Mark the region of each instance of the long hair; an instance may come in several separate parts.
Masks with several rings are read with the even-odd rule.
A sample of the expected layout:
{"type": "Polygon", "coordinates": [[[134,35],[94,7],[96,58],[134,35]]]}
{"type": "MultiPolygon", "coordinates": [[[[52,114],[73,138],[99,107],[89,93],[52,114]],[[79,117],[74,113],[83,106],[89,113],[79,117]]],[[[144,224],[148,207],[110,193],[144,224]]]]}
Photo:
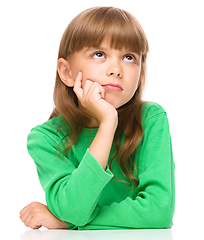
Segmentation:
{"type": "MultiPolygon", "coordinates": [[[[146,60],[149,49],[147,38],[141,26],[134,16],[127,12],[121,9],[110,7],[96,7],[84,11],[78,15],[70,22],[63,35],[60,44],[58,58],[70,59],[73,53],[81,50],[85,47],[99,47],[104,40],[108,40],[111,48],[120,50],[124,48],[142,55],[141,66],[141,70],[138,88],[130,101],[124,105],[117,109],[118,113],[119,121],[114,140],[116,148],[116,153],[110,160],[110,169],[112,161],[117,157],[118,165],[129,183],[134,183],[137,187],[138,181],[134,173],[136,167],[134,161],[134,154],[136,149],[142,138],[143,132],[141,121],[142,97],[142,92],[145,80],[146,64],[146,60]],[[121,145],[121,138],[122,134],[125,134],[125,140],[121,145]]],[[[78,106],[78,101],[72,87],[66,86],[61,80],[57,71],[54,92],[54,101],[55,107],[50,117],[51,118],[62,115],[70,127],[71,131],[64,138],[68,140],[64,151],[69,151],[72,145],[76,142],[82,128],[87,125],[90,119],[78,106]]]]}

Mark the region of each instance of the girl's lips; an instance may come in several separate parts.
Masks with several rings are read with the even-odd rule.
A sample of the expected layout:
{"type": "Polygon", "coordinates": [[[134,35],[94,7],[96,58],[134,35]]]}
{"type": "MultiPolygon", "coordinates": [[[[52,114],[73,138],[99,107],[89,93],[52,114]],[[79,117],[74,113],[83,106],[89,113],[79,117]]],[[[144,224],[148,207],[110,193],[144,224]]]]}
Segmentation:
{"type": "Polygon", "coordinates": [[[123,90],[118,84],[107,84],[105,85],[101,85],[105,88],[104,89],[111,91],[115,91],[119,92],[123,90]]]}

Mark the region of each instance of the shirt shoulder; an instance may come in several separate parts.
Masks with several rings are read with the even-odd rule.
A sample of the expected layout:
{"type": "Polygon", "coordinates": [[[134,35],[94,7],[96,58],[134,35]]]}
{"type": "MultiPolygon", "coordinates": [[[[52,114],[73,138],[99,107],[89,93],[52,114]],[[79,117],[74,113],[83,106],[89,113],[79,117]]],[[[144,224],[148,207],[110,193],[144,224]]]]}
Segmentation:
{"type": "Polygon", "coordinates": [[[162,106],[161,107],[158,103],[152,102],[147,101],[149,102],[144,102],[142,108],[141,115],[141,119],[143,127],[145,127],[148,122],[153,118],[157,116],[162,115],[162,114],[165,115],[167,114],[165,110],[164,110],[162,106]]]}
{"type": "Polygon", "coordinates": [[[28,151],[38,148],[43,148],[44,145],[48,144],[52,147],[61,151],[64,147],[64,143],[63,138],[64,140],[65,136],[69,134],[70,130],[70,129],[64,119],[60,116],[51,119],[47,121],[40,125],[35,126],[37,127],[32,128],[27,138],[27,147],[28,151]]]}
{"type": "Polygon", "coordinates": [[[69,133],[70,129],[66,122],[65,121],[61,116],[57,117],[56,117],[49,120],[40,125],[38,125],[35,127],[31,129],[31,133],[34,132],[40,132],[45,135],[46,135],[51,138],[56,138],[54,137],[62,138],[69,133]]]}

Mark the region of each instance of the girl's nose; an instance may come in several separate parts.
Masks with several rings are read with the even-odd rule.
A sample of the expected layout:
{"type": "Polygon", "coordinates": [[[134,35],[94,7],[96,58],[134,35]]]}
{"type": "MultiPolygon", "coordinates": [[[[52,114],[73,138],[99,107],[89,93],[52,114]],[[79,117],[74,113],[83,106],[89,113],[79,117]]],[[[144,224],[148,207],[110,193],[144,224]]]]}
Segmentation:
{"type": "Polygon", "coordinates": [[[119,63],[118,62],[114,62],[113,64],[112,62],[107,70],[107,76],[113,76],[117,77],[122,78],[123,74],[122,69],[119,63]]]}

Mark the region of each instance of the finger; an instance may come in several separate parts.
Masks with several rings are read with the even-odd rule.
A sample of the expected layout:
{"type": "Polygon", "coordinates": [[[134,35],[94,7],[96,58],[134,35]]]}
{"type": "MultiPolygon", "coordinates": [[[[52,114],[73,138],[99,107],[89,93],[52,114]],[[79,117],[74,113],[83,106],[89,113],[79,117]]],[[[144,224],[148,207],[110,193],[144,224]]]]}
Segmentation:
{"type": "Polygon", "coordinates": [[[101,93],[101,98],[104,99],[105,97],[105,91],[103,87],[102,86],[101,93]]]}
{"type": "Polygon", "coordinates": [[[30,227],[29,223],[32,217],[32,214],[29,212],[25,212],[27,213],[23,213],[25,214],[21,216],[21,219],[24,224],[28,227],[30,227]]]}
{"type": "Polygon", "coordinates": [[[38,228],[42,227],[42,223],[38,221],[33,217],[32,217],[28,223],[28,227],[29,227],[33,229],[40,229],[38,228]]]}
{"type": "Polygon", "coordinates": [[[90,95],[97,97],[97,99],[103,98],[104,100],[104,95],[105,91],[103,87],[97,82],[94,82],[90,88],[89,91],[89,95],[92,96],[90,95]]]}
{"type": "Polygon", "coordinates": [[[90,80],[86,80],[84,83],[83,90],[83,96],[85,96],[90,93],[91,93],[94,86],[94,82],[90,80]]]}
{"type": "Polygon", "coordinates": [[[78,98],[82,98],[83,96],[82,81],[82,72],[79,72],[76,78],[73,90],[76,94],[78,98]]]}
{"type": "Polygon", "coordinates": [[[20,212],[20,219],[23,220],[21,221],[25,223],[25,219],[26,219],[30,211],[29,212],[29,207],[27,206],[23,208],[20,212]]]}
{"type": "Polygon", "coordinates": [[[32,208],[28,207],[26,213],[25,211],[21,218],[22,222],[26,225],[25,226],[29,227],[33,229],[37,229],[41,227],[42,226],[42,222],[41,224],[40,219],[38,215],[36,215],[36,214],[33,210],[32,208]]]}
{"type": "Polygon", "coordinates": [[[32,209],[33,211],[33,202],[29,204],[20,211],[20,218],[22,221],[26,226],[30,227],[29,223],[31,219],[33,216],[32,209]]]}

